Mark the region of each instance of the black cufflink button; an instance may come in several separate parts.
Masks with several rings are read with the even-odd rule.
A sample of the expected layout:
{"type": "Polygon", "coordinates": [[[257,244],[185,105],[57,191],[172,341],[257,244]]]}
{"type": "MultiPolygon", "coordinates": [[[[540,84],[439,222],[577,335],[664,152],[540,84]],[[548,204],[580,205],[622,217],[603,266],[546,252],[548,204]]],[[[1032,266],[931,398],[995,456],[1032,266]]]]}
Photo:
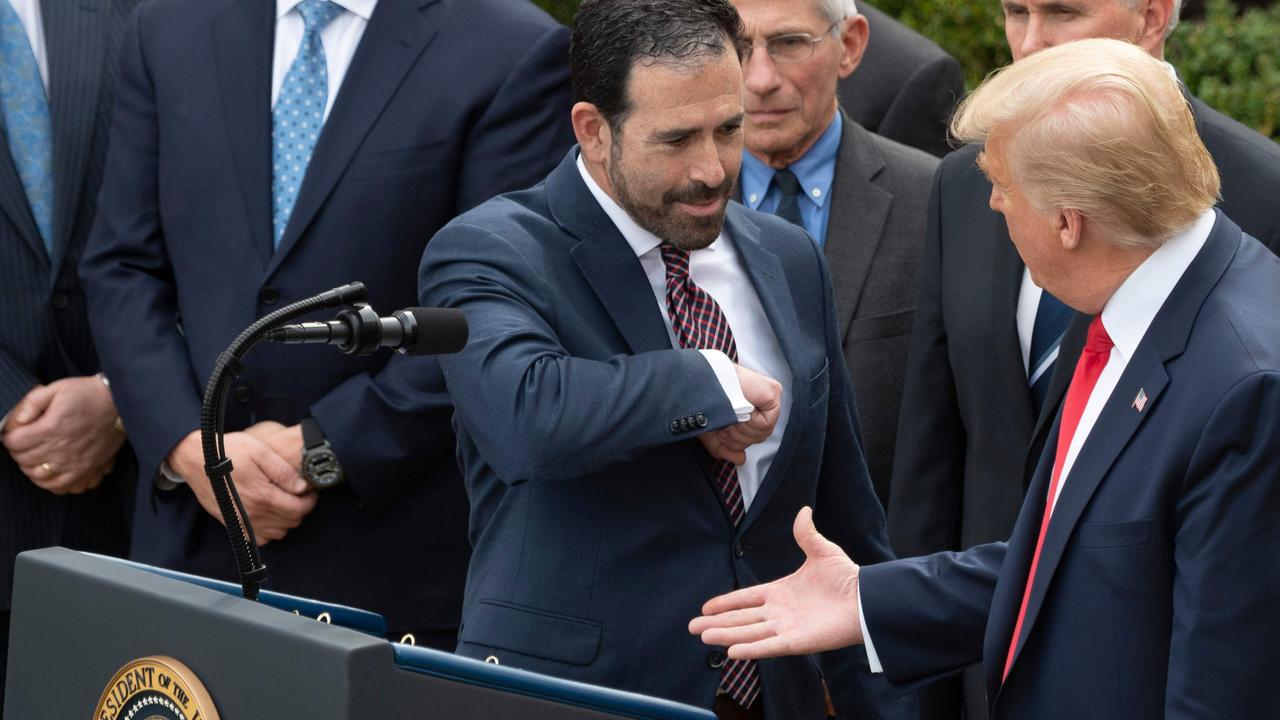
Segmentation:
{"type": "Polygon", "coordinates": [[[702,413],[698,413],[696,416],[696,422],[699,428],[704,428],[708,426],[709,422],[708,418],[702,413]]]}

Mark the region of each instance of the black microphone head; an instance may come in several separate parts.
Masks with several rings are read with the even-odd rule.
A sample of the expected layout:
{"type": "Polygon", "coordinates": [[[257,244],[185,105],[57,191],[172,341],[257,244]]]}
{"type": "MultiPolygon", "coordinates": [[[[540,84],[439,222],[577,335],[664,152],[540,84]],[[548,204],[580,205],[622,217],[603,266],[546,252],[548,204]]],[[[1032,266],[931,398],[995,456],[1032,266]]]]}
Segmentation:
{"type": "Polygon", "coordinates": [[[401,348],[401,352],[410,355],[424,355],[451,354],[460,351],[466,344],[469,333],[468,323],[463,313],[455,309],[441,308],[426,308],[416,307],[397,311],[394,315],[402,317],[402,323],[406,320],[403,316],[411,318],[416,328],[410,340],[401,348]]]}

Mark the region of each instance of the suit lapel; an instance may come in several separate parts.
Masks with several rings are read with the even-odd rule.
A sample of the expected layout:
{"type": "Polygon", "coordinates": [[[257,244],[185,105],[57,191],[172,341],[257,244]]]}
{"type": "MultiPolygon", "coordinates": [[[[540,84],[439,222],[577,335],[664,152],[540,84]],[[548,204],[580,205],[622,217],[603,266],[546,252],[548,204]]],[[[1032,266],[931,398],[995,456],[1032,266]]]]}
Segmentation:
{"type": "Polygon", "coordinates": [[[383,0],[376,5],[317,143],[280,244],[267,270],[268,276],[290,251],[330,194],[376,120],[418,58],[437,33],[425,23],[417,9],[435,0],[383,0]]]}
{"type": "Polygon", "coordinates": [[[244,198],[254,249],[263,264],[267,263],[272,253],[272,166],[271,143],[272,122],[270,101],[272,65],[274,54],[275,3],[261,0],[231,0],[214,20],[212,34],[216,68],[229,147],[244,198]]]}
{"type": "MultiPolygon", "coordinates": [[[[1206,297],[1227,267],[1239,246],[1241,230],[1218,212],[1216,224],[1205,245],[1183,275],[1148,329],[1089,434],[1063,486],[1047,531],[1015,656],[1015,661],[1032,629],[1072,533],[1089,502],[1117,459],[1146,419],[1158,410],[1160,397],[1168,385],[1166,365],[1184,351],[1195,320],[1206,297]],[[1140,411],[1133,405],[1139,390],[1148,398],[1140,411]]],[[[1037,499],[1043,506],[1047,489],[1037,499]]],[[[1118,478],[1117,483],[1129,478],[1118,478]]]]}
{"type": "MultiPolygon", "coordinates": [[[[101,67],[104,61],[105,37],[102,26],[106,19],[103,0],[83,0],[73,3],[57,0],[43,0],[41,6],[49,66],[50,100],[54,154],[54,231],[52,268],[59,268],[66,254],[77,208],[80,204],[85,166],[87,162],[100,87],[101,67]]],[[[50,282],[54,281],[56,273],[51,273],[50,282]]]]}
{"type": "Polygon", "coordinates": [[[569,252],[633,354],[673,348],[665,325],[666,319],[653,303],[637,302],[637,298],[653,297],[653,293],[643,268],[631,247],[591,194],[579,174],[576,164],[578,150],[576,145],[547,179],[547,196],[552,216],[564,230],[581,241],[569,252]]]}
{"type": "Polygon", "coordinates": [[[1021,437],[1030,437],[1036,419],[1033,414],[1031,394],[1028,386],[1026,368],[1023,362],[1017,324],[1017,309],[1023,275],[1024,265],[1009,237],[1003,217],[994,212],[990,214],[990,227],[984,231],[993,235],[993,272],[991,301],[992,335],[996,342],[992,350],[1000,377],[1004,379],[1006,392],[1013,412],[1012,420],[1018,424],[1018,431],[1021,437]]]}
{"type": "MultiPolygon", "coordinates": [[[[987,686],[987,694],[993,704],[998,699],[1005,661],[1011,640],[1040,526],[1054,459],[1053,451],[1048,451],[1040,455],[1032,476],[1031,484],[1009,539],[996,590],[993,595],[987,630],[984,639],[984,675],[987,686]]],[[[1057,438],[1058,422],[1051,422],[1051,438],[1057,438]]]]}
{"type": "Polygon", "coordinates": [[[892,195],[872,182],[885,165],[883,157],[872,144],[867,132],[846,116],[843,120],[843,132],[837,158],[824,252],[831,268],[837,312],[837,327],[843,336],[852,321],[875,256],[893,199],[892,195]]]}
{"type": "Polygon", "coordinates": [[[1083,349],[1087,334],[1087,328],[1093,317],[1075,312],[1070,321],[1060,346],[1058,359],[1055,363],[1046,396],[1031,439],[1024,480],[1029,482],[1034,465],[1047,443],[1047,434],[1058,414],[1061,402],[1064,397],[1074,373],[1075,365],[1083,349]]]}
{"type": "Polygon", "coordinates": [[[739,206],[731,206],[726,218],[726,231],[732,239],[744,270],[750,279],[776,337],[792,376],[792,398],[790,419],[776,454],[738,530],[743,533],[762,512],[786,474],[800,434],[804,430],[797,421],[810,401],[803,366],[797,354],[807,339],[800,336],[797,331],[800,326],[790,287],[778,257],[762,243],[759,228],[747,218],[739,206]]]}
{"type": "Polygon", "coordinates": [[[4,213],[31,250],[34,256],[47,273],[51,268],[49,256],[40,237],[30,206],[8,146],[8,142],[0,142],[0,212],[4,213]]]}
{"type": "MultiPolygon", "coordinates": [[[[1046,535],[1015,656],[1020,652],[1044,602],[1047,592],[1071,535],[1085,508],[1111,467],[1144,421],[1150,416],[1168,382],[1163,363],[1153,344],[1143,343],[1138,348],[1099,416],[1066,479],[1053,512],[1046,535]],[[1139,412],[1130,405],[1140,387],[1149,396],[1144,412],[1139,412]]],[[[1037,500],[1043,505],[1047,498],[1047,488],[1037,500]]],[[[1055,456],[1055,451],[1046,451],[1045,456],[1055,456]]]]}

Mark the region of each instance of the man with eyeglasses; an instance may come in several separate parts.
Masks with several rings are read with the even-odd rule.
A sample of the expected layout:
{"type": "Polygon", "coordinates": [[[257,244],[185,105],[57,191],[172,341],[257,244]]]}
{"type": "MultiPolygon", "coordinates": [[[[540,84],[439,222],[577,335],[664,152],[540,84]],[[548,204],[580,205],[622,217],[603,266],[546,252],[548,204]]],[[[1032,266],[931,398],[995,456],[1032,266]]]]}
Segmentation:
{"type": "Polygon", "coordinates": [[[842,348],[852,378],[867,463],[880,503],[887,503],[903,375],[914,310],[916,269],[921,251],[931,179],[938,162],[933,156],[866,131],[844,112],[836,100],[837,82],[855,71],[868,43],[868,26],[852,0],[735,0],[752,46],[744,59],[745,101],[745,150],[740,186],[740,200],[751,208],[778,215],[801,227],[821,246],[831,269],[842,348]]]}

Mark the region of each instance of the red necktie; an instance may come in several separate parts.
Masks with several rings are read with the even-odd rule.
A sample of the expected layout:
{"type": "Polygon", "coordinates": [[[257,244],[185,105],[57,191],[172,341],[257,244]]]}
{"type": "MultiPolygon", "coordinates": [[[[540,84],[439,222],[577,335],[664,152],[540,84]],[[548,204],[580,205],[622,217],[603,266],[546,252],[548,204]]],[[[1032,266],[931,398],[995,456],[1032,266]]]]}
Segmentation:
{"type": "Polygon", "coordinates": [[[1002,680],[1007,679],[1021,632],[1042,549],[1054,506],[1063,466],[1073,438],[1088,400],[1103,370],[1107,364],[1113,344],[1098,315],[1090,324],[1085,347],[1077,363],[1064,403],[1051,479],[1040,529],[1021,603],[1007,655],[1002,680]]]}
{"type": "MultiPolygon", "coordinates": [[[[689,252],[664,243],[660,249],[666,269],[666,301],[675,334],[682,348],[713,349],[721,351],[736,363],[739,357],[730,326],[719,305],[713,297],[693,282],[689,273],[689,252]]],[[[750,707],[760,693],[758,665],[755,661],[727,660],[723,667],[719,691],[727,694],[742,707],[750,707]]],[[[716,480],[733,526],[737,527],[745,515],[745,508],[736,468],[730,461],[717,460],[714,464],[716,480]]]]}

